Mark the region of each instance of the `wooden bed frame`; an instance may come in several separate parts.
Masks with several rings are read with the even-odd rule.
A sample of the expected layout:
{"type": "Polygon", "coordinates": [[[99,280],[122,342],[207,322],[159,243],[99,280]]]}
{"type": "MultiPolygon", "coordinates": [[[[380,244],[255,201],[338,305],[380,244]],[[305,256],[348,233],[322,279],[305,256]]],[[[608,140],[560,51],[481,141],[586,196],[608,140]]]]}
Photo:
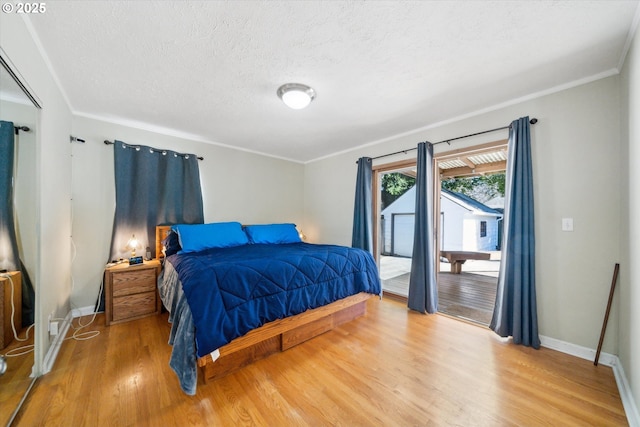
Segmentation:
{"type": "MultiPolygon", "coordinates": [[[[219,378],[274,353],[281,352],[343,324],[366,314],[366,302],[375,295],[362,292],[305,312],[286,318],[270,322],[230,342],[219,349],[220,356],[214,361],[210,355],[205,356],[198,359],[198,365],[201,369],[205,383],[210,380],[219,378]]],[[[156,256],[159,260],[162,256],[162,241],[170,229],[170,225],[156,227],[156,256]]]]}

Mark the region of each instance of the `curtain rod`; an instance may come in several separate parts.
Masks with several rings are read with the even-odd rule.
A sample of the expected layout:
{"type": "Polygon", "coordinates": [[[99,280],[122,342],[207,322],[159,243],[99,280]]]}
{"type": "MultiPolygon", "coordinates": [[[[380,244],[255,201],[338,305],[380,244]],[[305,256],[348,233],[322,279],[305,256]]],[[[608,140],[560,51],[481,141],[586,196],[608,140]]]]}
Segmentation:
{"type": "MultiPolygon", "coordinates": [[[[156,149],[151,147],[149,148],[154,152],[165,154],[167,150],[156,149]]],[[[104,140],[104,144],[107,145],[115,145],[115,142],[107,140],[104,140]]],[[[131,148],[140,148],[140,146],[122,143],[131,148]]],[[[183,157],[188,156],[188,154],[183,154],[177,153],[177,155],[179,155],[183,157]]],[[[199,160],[204,160],[204,157],[200,156],[195,157],[199,160]]]]}
{"type": "Polygon", "coordinates": [[[19,131],[29,132],[31,130],[29,127],[25,126],[15,126],[14,124],[14,131],[17,136],[19,133],[19,131]]]}
{"type": "MultiPolygon", "coordinates": [[[[451,141],[453,141],[470,137],[484,134],[506,129],[510,128],[510,125],[488,130],[487,130],[466,135],[458,137],[448,139],[433,143],[431,145],[436,145],[444,143],[450,144],[451,141]]],[[[373,160],[390,156],[398,154],[405,154],[410,151],[416,150],[417,147],[407,149],[374,157],[371,159],[373,160]]],[[[528,122],[533,125],[538,122],[538,118],[533,118],[528,122]]]]}

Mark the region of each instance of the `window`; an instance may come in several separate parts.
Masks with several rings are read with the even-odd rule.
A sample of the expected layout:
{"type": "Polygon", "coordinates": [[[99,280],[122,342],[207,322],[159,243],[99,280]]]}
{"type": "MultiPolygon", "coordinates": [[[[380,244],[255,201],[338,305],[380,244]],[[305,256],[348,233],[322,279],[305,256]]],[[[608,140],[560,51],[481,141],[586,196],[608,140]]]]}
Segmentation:
{"type": "Polygon", "coordinates": [[[480,224],[480,237],[486,237],[487,235],[487,222],[485,221],[481,221],[480,224]]]}

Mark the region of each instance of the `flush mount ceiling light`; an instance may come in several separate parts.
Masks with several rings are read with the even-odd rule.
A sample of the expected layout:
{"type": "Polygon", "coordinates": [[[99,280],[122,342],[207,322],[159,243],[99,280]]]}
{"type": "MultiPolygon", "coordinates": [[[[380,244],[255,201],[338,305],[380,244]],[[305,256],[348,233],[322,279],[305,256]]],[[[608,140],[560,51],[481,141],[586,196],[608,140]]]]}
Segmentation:
{"type": "Polygon", "coordinates": [[[287,106],[293,109],[302,109],[308,106],[315,97],[315,93],[314,89],[306,85],[295,83],[287,83],[278,88],[277,94],[287,106]]]}

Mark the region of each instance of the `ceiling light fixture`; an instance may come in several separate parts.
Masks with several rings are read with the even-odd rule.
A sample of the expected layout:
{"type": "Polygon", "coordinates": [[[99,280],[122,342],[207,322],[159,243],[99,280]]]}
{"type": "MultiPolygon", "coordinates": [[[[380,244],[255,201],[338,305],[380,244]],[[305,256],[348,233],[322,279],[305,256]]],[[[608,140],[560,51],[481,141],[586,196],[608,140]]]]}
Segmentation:
{"type": "Polygon", "coordinates": [[[302,109],[308,106],[315,97],[316,95],[314,89],[306,85],[295,83],[287,83],[278,88],[277,94],[287,106],[293,109],[302,109]]]}

